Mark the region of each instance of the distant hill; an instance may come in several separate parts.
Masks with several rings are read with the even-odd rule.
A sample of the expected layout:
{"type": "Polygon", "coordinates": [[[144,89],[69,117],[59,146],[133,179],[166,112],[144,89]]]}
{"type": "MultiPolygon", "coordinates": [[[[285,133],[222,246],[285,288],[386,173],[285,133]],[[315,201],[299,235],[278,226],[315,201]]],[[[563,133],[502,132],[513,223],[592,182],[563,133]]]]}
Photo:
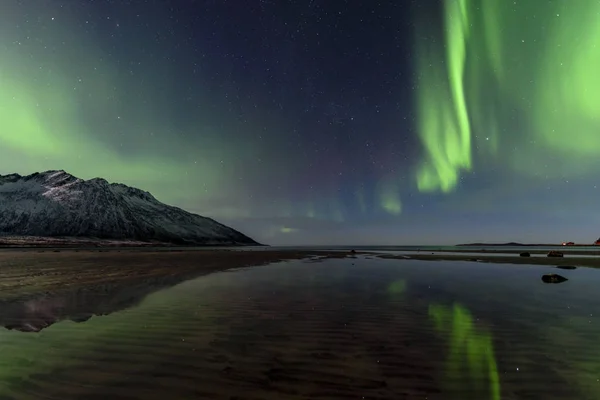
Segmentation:
{"type": "Polygon", "coordinates": [[[82,180],[61,170],[36,173],[26,176],[16,174],[0,175],[0,243],[10,243],[9,237],[15,237],[17,242],[26,243],[29,236],[34,244],[39,243],[41,238],[51,238],[90,239],[177,244],[182,245],[259,245],[253,239],[231,228],[212,220],[160,202],[148,192],[121,184],[109,183],[101,178],[82,180]]]}
{"type": "MultiPolygon", "coordinates": [[[[454,246],[461,247],[517,247],[521,246],[536,247],[550,247],[563,246],[563,243],[556,243],[534,244],[527,244],[515,242],[510,242],[506,243],[480,243],[458,244],[454,246]]],[[[571,244],[564,247],[572,247],[599,246],[595,244],[571,244]]]]}
{"type": "Polygon", "coordinates": [[[508,247],[529,246],[557,246],[562,245],[557,243],[555,244],[526,244],[514,242],[509,242],[507,243],[477,243],[459,244],[455,245],[457,246],[461,246],[482,247],[495,247],[504,246],[508,247]]]}

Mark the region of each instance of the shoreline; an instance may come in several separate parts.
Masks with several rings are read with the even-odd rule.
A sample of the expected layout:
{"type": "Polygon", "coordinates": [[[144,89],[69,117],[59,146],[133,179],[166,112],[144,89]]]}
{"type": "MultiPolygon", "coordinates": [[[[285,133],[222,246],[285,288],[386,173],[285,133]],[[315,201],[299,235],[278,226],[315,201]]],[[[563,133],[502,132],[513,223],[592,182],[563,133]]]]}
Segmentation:
{"type": "Polygon", "coordinates": [[[483,263],[496,263],[503,264],[526,265],[568,266],[600,268],[600,257],[520,257],[519,255],[511,256],[465,255],[449,254],[423,254],[399,255],[379,254],[375,257],[382,259],[410,260],[431,261],[461,261],[483,263]]]}
{"type": "Polygon", "coordinates": [[[592,243],[588,243],[570,244],[568,245],[560,243],[548,244],[528,244],[518,243],[501,243],[503,244],[486,243],[458,244],[454,247],[512,247],[510,248],[518,247],[546,247],[550,248],[559,247],[600,247],[600,245],[592,243]]]}
{"type": "Polygon", "coordinates": [[[455,254],[451,251],[425,254],[405,254],[399,255],[379,253],[375,251],[356,251],[296,250],[278,250],[246,251],[242,248],[236,249],[223,249],[197,250],[181,248],[170,250],[155,250],[140,248],[112,249],[63,249],[51,251],[43,249],[12,251],[0,251],[0,300],[22,300],[41,295],[81,289],[97,288],[106,285],[126,286],[148,280],[165,278],[174,279],[181,277],[187,280],[211,273],[237,268],[245,268],[270,264],[285,261],[315,259],[336,259],[349,258],[348,262],[355,263],[357,256],[391,260],[454,261],[524,265],[569,266],[600,268],[600,257],[521,257],[517,254],[509,256],[484,255],[478,254],[455,254]]]}
{"type": "MultiPolygon", "coordinates": [[[[456,253],[485,254],[513,254],[518,258],[520,252],[527,252],[531,254],[547,254],[550,250],[546,249],[530,249],[524,248],[516,251],[513,246],[509,249],[504,249],[500,248],[488,249],[483,248],[479,249],[471,249],[473,248],[465,249],[461,248],[451,249],[439,249],[413,250],[417,253],[456,253]]],[[[566,247],[559,250],[555,248],[551,250],[558,251],[566,255],[600,255],[600,248],[594,251],[586,250],[578,250],[572,248],[578,246],[564,246],[566,247]]],[[[597,246],[589,246],[592,247],[599,247],[597,246]]],[[[585,247],[584,245],[579,247],[585,247]]]]}

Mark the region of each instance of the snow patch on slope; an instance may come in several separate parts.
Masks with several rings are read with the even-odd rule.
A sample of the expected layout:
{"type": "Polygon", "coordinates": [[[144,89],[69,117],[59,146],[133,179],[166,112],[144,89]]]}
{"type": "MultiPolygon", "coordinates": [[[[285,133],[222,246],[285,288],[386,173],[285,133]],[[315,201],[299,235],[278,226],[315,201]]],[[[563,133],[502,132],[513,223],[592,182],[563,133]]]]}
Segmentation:
{"type": "Polygon", "coordinates": [[[63,171],[48,171],[25,176],[15,174],[0,176],[0,235],[20,235],[62,237],[94,237],[106,239],[154,241],[195,244],[258,244],[245,235],[215,221],[159,202],[150,193],[121,184],[111,184],[100,178],[85,180],[79,179],[63,171]]]}

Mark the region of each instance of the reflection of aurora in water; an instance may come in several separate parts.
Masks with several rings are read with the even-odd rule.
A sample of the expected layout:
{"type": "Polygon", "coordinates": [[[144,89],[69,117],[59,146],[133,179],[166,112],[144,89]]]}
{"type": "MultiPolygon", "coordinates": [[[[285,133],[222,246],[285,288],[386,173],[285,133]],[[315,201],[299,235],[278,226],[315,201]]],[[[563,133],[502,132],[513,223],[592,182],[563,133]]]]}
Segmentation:
{"type": "Polygon", "coordinates": [[[392,295],[399,295],[403,294],[406,290],[406,281],[404,280],[397,280],[393,282],[388,286],[388,292],[392,295]]]}
{"type": "Polygon", "coordinates": [[[469,384],[469,387],[462,387],[465,393],[489,393],[489,399],[500,400],[500,385],[498,371],[494,353],[491,334],[484,330],[475,326],[471,315],[468,310],[459,304],[455,304],[452,308],[439,305],[430,305],[429,314],[434,320],[436,331],[450,336],[449,353],[447,363],[447,376],[448,382],[469,384]],[[487,380],[489,388],[484,387],[487,380]]]}
{"type": "MultiPolygon", "coordinates": [[[[459,389],[465,393],[478,394],[488,393],[489,397],[484,397],[493,400],[500,400],[500,385],[498,371],[492,341],[492,335],[484,329],[476,327],[469,311],[463,306],[456,304],[452,308],[434,304],[429,306],[429,315],[434,321],[436,330],[441,333],[450,337],[449,353],[447,363],[446,377],[453,387],[449,391],[459,389]],[[489,382],[489,388],[485,386],[489,382]],[[462,382],[466,385],[461,387],[462,382]],[[459,383],[458,388],[455,383],[459,383]]],[[[407,286],[406,280],[400,279],[390,283],[386,291],[392,296],[401,296],[406,292],[407,286]]]]}

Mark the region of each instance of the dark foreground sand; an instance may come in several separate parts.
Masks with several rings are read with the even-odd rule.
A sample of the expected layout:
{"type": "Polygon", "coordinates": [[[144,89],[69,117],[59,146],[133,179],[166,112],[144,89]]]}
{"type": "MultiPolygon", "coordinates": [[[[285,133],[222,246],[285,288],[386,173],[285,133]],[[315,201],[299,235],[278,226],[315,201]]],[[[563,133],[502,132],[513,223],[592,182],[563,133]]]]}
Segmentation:
{"type": "Polygon", "coordinates": [[[73,290],[81,287],[120,283],[125,284],[151,278],[182,276],[189,278],[227,269],[263,265],[280,261],[302,259],[312,257],[337,258],[345,257],[349,253],[314,251],[263,251],[195,250],[157,251],[135,249],[87,250],[64,249],[60,250],[29,250],[0,250],[0,300],[23,297],[33,294],[49,291],[73,290]]]}

